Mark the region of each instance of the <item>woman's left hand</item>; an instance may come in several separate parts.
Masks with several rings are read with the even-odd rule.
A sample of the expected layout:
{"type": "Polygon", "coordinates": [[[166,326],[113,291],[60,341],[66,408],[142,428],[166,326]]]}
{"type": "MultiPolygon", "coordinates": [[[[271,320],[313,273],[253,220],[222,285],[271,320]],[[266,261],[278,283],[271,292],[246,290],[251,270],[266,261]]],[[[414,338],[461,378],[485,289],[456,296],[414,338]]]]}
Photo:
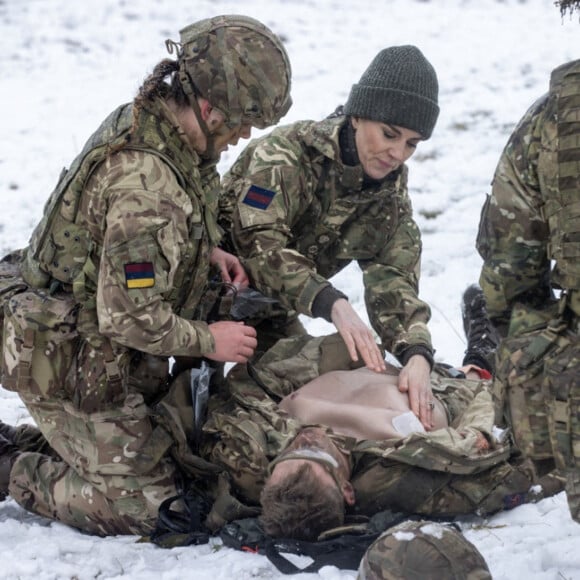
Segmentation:
{"type": "Polygon", "coordinates": [[[222,281],[224,282],[233,284],[236,288],[241,289],[249,286],[249,279],[238,257],[223,250],[217,247],[212,250],[210,257],[210,263],[217,266],[220,270],[222,281]]]}
{"type": "Polygon", "coordinates": [[[420,355],[414,355],[408,361],[399,374],[398,387],[401,392],[407,392],[411,409],[419,419],[426,430],[431,430],[433,423],[433,413],[434,405],[430,379],[430,365],[426,358],[420,355]]]}

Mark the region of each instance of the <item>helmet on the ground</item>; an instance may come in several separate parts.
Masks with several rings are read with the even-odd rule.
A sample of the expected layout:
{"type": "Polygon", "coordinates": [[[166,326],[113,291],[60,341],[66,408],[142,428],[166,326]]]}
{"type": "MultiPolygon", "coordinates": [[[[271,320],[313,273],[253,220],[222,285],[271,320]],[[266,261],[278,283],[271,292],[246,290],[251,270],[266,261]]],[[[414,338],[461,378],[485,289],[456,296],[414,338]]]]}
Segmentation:
{"type": "MultiPolygon", "coordinates": [[[[291,69],[287,53],[280,39],[267,27],[253,18],[236,15],[222,15],[194,23],[180,31],[179,70],[181,85],[190,98],[200,96],[206,99],[226,116],[226,124],[232,127],[244,124],[262,129],[275,124],[285,115],[292,103],[290,95],[291,69]]],[[[171,52],[171,40],[167,45],[171,52]]]]}
{"type": "Polygon", "coordinates": [[[432,522],[420,521],[406,521],[390,529],[373,542],[366,552],[359,567],[358,580],[445,580],[491,580],[491,574],[483,557],[473,544],[468,541],[460,532],[450,526],[432,522]]]}

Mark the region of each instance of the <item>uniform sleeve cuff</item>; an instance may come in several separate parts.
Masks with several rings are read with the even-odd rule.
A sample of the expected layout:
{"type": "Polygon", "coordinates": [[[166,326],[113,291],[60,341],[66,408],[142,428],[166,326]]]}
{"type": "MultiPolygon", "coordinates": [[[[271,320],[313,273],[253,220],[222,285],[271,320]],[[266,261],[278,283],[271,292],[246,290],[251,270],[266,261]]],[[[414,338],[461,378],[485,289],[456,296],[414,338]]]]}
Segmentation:
{"type": "Polygon", "coordinates": [[[403,366],[405,366],[411,357],[415,355],[420,355],[424,357],[428,362],[431,370],[433,370],[434,364],[434,356],[432,350],[426,346],[422,345],[413,345],[408,347],[400,353],[397,357],[403,366]]]}
{"type": "Polygon", "coordinates": [[[324,318],[327,322],[332,322],[331,315],[332,307],[337,300],[342,299],[348,300],[346,295],[330,285],[323,288],[316,296],[311,309],[313,317],[319,317],[324,318]]]}
{"type": "Polygon", "coordinates": [[[197,339],[197,343],[199,350],[199,355],[203,356],[204,355],[214,353],[216,349],[215,341],[213,335],[209,329],[209,325],[205,323],[200,323],[196,321],[194,326],[197,339]]]}

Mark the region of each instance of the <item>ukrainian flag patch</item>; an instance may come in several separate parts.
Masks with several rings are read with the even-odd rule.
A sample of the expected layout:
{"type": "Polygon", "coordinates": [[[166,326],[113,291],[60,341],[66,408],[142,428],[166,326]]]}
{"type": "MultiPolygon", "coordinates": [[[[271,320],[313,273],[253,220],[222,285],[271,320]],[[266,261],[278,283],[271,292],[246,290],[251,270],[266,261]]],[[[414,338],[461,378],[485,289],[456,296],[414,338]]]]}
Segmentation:
{"type": "Polygon", "coordinates": [[[124,265],[127,289],[134,289],[149,288],[155,286],[155,275],[153,265],[151,262],[143,262],[139,263],[130,263],[124,265]]]}
{"type": "Polygon", "coordinates": [[[253,185],[251,185],[242,201],[245,204],[255,208],[264,210],[268,208],[276,192],[253,185]]]}

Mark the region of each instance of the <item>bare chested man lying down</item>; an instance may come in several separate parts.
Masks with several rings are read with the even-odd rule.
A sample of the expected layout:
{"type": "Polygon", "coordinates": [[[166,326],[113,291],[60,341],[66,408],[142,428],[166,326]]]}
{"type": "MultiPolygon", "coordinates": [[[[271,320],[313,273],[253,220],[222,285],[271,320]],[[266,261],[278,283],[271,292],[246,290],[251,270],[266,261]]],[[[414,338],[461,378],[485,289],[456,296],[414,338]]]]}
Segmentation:
{"type": "MultiPolygon", "coordinates": [[[[306,423],[322,424],[332,428],[336,432],[359,440],[400,438],[414,431],[425,431],[422,425],[412,413],[407,393],[400,391],[397,385],[397,370],[387,366],[387,372],[377,373],[364,367],[354,370],[331,371],[311,381],[283,399],[279,405],[282,410],[306,423]]],[[[447,407],[436,394],[430,404],[432,411],[431,431],[450,426],[450,415],[447,407]]],[[[460,370],[468,379],[480,380],[480,370],[471,365],[460,370]]],[[[478,449],[488,448],[488,441],[484,435],[480,434],[478,449]]]]}
{"type": "Polygon", "coordinates": [[[333,432],[321,427],[305,427],[270,464],[268,478],[261,493],[262,523],[267,532],[274,536],[313,538],[333,523],[340,525],[346,511],[371,514],[386,508],[438,516],[457,515],[461,513],[492,513],[507,508],[506,498],[516,494],[524,495],[535,481],[535,475],[507,462],[505,456],[486,470],[449,473],[429,465],[429,461],[422,467],[391,459],[392,455],[385,453],[382,460],[382,450],[400,446],[399,442],[412,432],[423,432],[425,436],[437,438],[440,447],[454,446],[459,456],[474,457],[493,452],[493,406],[487,384],[481,381],[481,369],[470,366],[462,369],[466,380],[448,378],[437,384],[438,379],[433,376],[432,427],[427,432],[411,411],[407,394],[399,391],[396,380],[397,370],[392,367],[381,374],[365,369],[326,372],[281,400],[280,408],[303,423],[329,427],[333,432]],[[463,484],[479,491],[467,501],[457,489],[463,484]],[[499,490],[494,497],[490,490],[499,490]],[[351,444],[344,444],[350,438],[351,444]]]}

